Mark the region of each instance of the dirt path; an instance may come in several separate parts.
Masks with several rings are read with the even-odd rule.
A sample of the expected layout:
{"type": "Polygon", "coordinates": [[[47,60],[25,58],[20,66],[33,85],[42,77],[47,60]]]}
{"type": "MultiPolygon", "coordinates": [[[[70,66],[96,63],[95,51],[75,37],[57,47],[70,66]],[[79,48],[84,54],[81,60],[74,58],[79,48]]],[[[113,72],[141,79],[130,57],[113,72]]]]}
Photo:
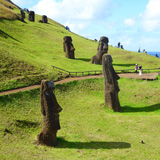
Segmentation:
{"type": "MultiPolygon", "coordinates": [[[[123,77],[135,79],[149,80],[153,80],[156,79],[156,75],[159,73],[145,73],[140,76],[139,76],[138,72],[137,74],[133,73],[127,73],[123,74],[119,74],[120,77],[123,77]]],[[[101,75],[95,75],[80,77],[75,77],[71,78],[73,77],[67,78],[53,83],[56,84],[66,83],[68,82],[78,80],[88,79],[95,78],[99,78],[103,77],[102,73],[101,75]]],[[[39,85],[34,85],[32,86],[26,87],[12,90],[8,91],[1,92],[0,95],[0,96],[3,95],[7,95],[11,93],[15,93],[17,92],[29,90],[33,89],[38,88],[41,86],[39,85]]]]}

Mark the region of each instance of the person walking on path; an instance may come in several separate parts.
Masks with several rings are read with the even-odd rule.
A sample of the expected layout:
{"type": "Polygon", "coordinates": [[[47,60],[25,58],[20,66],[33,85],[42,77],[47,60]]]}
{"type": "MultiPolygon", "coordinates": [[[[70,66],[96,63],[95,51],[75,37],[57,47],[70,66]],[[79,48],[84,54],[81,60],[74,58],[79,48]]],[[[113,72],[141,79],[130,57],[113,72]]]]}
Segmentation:
{"type": "Polygon", "coordinates": [[[139,75],[142,75],[142,65],[140,65],[139,68],[139,75]]]}
{"type": "Polygon", "coordinates": [[[135,69],[135,73],[137,73],[138,68],[138,64],[136,64],[135,69]]]}

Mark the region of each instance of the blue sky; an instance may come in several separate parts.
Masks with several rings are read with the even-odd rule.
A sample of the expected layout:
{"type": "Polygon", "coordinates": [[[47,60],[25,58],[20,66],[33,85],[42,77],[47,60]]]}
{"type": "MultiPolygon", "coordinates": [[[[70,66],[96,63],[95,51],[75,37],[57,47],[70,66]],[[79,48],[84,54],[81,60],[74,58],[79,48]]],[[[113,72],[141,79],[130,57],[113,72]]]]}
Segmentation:
{"type": "Polygon", "coordinates": [[[42,15],[46,15],[50,18],[60,23],[65,26],[67,25],[70,27],[71,31],[83,36],[91,39],[95,39],[99,40],[100,36],[107,36],[109,39],[109,44],[115,46],[116,46],[119,41],[124,47],[124,49],[128,50],[137,51],[139,47],[143,50],[144,49],[147,51],[160,51],[160,10],[159,8],[160,4],[160,0],[22,0],[11,0],[22,8],[27,8],[31,10],[34,10],[36,14],[42,15]]]}

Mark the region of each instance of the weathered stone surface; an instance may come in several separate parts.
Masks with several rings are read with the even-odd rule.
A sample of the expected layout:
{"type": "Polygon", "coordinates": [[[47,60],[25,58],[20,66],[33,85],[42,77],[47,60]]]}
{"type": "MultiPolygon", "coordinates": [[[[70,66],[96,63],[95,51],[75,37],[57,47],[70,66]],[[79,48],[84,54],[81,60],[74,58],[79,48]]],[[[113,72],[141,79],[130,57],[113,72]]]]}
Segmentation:
{"type": "Polygon", "coordinates": [[[97,52],[97,54],[96,55],[92,57],[91,62],[93,64],[102,64],[102,58],[103,54],[107,53],[108,51],[108,45],[109,39],[108,38],[103,36],[103,37],[100,38],[98,47],[97,52]]]}
{"type": "Polygon", "coordinates": [[[35,15],[34,11],[29,11],[28,21],[29,19],[29,21],[33,21],[34,23],[35,19],[35,15]]]}
{"type": "Polygon", "coordinates": [[[75,52],[74,54],[75,49],[72,43],[72,38],[70,36],[66,36],[63,38],[64,40],[63,44],[65,55],[66,58],[75,59],[75,52]]]}
{"type": "Polygon", "coordinates": [[[48,23],[48,19],[46,15],[43,15],[42,18],[42,22],[44,23],[48,23]]]}
{"type": "Polygon", "coordinates": [[[116,73],[112,65],[112,60],[113,62],[111,55],[107,54],[104,54],[102,58],[103,69],[104,79],[104,92],[105,104],[109,106],[108,107],[112,108],[115,112],[116,111],[120,112],[121,111],[121,107],[119,102],[118,93],[120,90],[118,85],[118,81],[117,80],[121,78],[116,74],[116,73]]]}
{"type": "Polygon", "coordinates": [[[55,88],[54,84],[52,81],[48,81],[42,80],[41,83],[40,91],[41,99],[41,112],[43,116],[43,128],[39,134],[37,136],[38,142],[39,144],[43,144],[49,146],[56,146],[57,144],[57,135],[56,137],[57,132],[60,128],[59,115],[59,111],[60,113],[62,109],[59,105],[53,92],[53,91],[55,88]]]}
{"type": "Polygon", "coordinates": [[[23,22],[24,22],[25,14],[23,10],[21,8],[20,12],[21,12],[20,20],[23,22]]]}

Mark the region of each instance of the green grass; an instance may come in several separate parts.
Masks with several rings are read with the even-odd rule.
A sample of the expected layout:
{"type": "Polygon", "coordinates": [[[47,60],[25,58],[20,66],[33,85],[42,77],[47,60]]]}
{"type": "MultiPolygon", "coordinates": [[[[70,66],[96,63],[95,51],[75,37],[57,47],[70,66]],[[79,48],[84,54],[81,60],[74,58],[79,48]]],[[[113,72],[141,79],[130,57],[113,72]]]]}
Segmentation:
{"type": "Polygon", "coordinates": [[[119,97],[122,108],[122,112],[117,114],[104,105],[104,93],[103,78],[99,79],[91,79],[87,80],[70,82],[65,84],[60,84],[56,85],[55,94],[60,105],[63,109],[60,115],[61,130],[58,131],[58,139],[59,143],[57,147],[55,148],[43,146],[38,146],[34,144],[37,135],[42,128],[42,116],[40,110],[40,98],[39,89],[18,93],[0,97],[0,148],[0,159],[70,159],[107,159],[114,160],[124,159],[138,160],[136,159],[147,160],[153,159],[157,160],[159,159],[160,151],[159,136],[160,130],[159,126],[160,122],[160,101],[159,97],[160,89],[160,76],[158,80],[152,81],[146,81],[122,78],[118,81],[120,89],[119,97]],[[146,144],[139,143],[142,139],[146,144]]]}
{"type": "MultiPolygon", "coordinates": [[[[0,91],[12,89],[35,84],[40,83],[41,79],[47,78],[53,80],[58,80],[61,76],[65,77],[65,75],[58,74],[57,70],[53,70],[52,65],[53,65],[72,72],[79,71],[102,70],[102,65],[94,65],[90,63],[91,57],[97,53],[98,42],[93,41],[85,38],[73,33],[66,30],[64,26],[50,19],[48,20],[48,24],[40,23],[37,21],[43,18],[39,15],[35,15],[35,22],[28,21],[28,14],[26,13],[25,23],[22,22],[13,18],[8,21],[7,16],[4,18],[0,18],[0,65],[0,73],[2,73],[0,79],[0,91]],[[71,36],[73,40],[73,44],[75,48],[75,60],[65,58],[65,54],[63,50],[63,36],[71,36]],[[10,64],[10,61],[16,62],[13,65],[10,64]],[[12,77],[8,76],[12,71],[12,77]],[[24,65],[18,65],[23,62],[24,65]],[[24,69],[27,64],[26,71],[24,69]]],[[[160,59],[146,54],[128,51],[109,46],[109,50],[108,53],[112,54],[114,68],[117,70],[134,69],[136,63],[143,65],[143,69],[154,68],[160,67],[160,59]]],[[[9,11],[13,11],[16,15],[20,16],[20,10],[14,6],[14,10],[7,9],[9,10],[3,12],[10,15],[9,11]]],[[[3,3],[6,1],[1,0],[0,2],[3,3]]],[[[0,9],[2,9],[1,5],[0,9]]]]}
{"type": "Polygon", "coordinates": [[[0,0],[0,19],[18,19],[19,18],[18,14],[13,10],[18,8],[18,7],[11,3],[5,0],[0,0]],[[13,9],[8,8],[10,7],[13,9]]]}

